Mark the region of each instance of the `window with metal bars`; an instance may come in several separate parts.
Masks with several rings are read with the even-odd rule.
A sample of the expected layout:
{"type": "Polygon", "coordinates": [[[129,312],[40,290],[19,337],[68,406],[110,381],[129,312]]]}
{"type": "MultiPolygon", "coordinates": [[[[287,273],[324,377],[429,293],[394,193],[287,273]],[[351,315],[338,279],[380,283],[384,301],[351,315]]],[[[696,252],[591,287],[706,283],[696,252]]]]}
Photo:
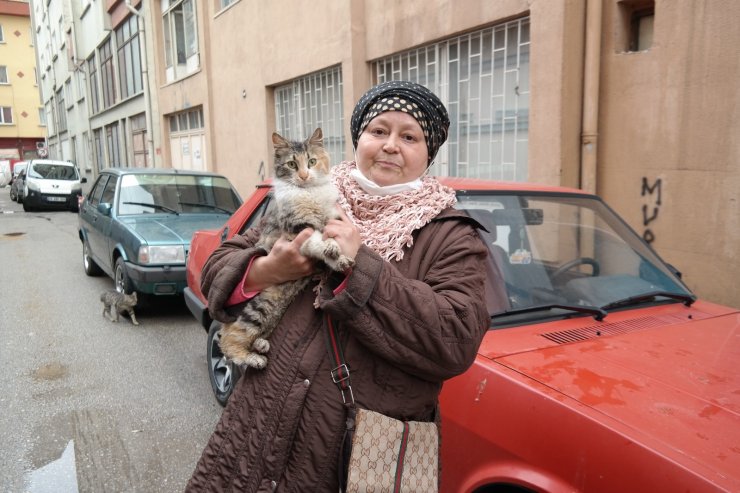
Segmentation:
{"type": "Polygon", "coordinates": [[[342,79],[341,68],[337,66],[326,70],[314,73],[275,88],[274,95],[277,132],[287,139],[294,140],[304,140],[311,136],[316,127],[322,127],[324,145],[331,157],[333,165],[343,160],[344,144],[342,90],[342,79]]]}
{"type": "Polygon", "coordinates": [[[424,85],[437,94],[447,107],[450,114],[451,125],[448,140],[439,151],[431,172],[436,175],[470,177],[517,181],[526,181],[527,175],[529,101],[530,97],[529,79],[530,61],[529,16],[377,60],[373,65],[373,75],[376,83],[392,80],[409,80],[424,85]]]}

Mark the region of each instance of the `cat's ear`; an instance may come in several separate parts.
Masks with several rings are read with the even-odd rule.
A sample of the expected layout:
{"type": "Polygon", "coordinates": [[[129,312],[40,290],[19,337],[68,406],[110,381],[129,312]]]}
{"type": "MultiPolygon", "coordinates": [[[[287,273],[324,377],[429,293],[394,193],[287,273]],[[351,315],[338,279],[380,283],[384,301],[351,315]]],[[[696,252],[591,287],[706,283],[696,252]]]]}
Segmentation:
{"type": "Polygon", "coordinates": [[[272,136],[272,140],[273,144],[276,149],[281,148],[285,148],[289,146],[289,141],[276,132],[273,132],[272,136]]]}
{"type": "Polygon", "coordinates": [[[317,127],[310,138],[308,140],[308,144],[314,146],[323,146],[323,135],[322,131],[320,127],[317,127]]]}

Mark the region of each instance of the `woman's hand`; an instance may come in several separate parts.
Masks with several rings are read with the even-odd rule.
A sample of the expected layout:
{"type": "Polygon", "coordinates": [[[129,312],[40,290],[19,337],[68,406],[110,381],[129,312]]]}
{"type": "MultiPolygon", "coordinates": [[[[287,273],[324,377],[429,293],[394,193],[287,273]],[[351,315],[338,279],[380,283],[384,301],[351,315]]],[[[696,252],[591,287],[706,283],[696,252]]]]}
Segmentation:
{"type": "Polygon", "coordinates": [[[291,241],[281,238],[276,241],[268,255],[255,258],[251,266],[245,283],[249,290],[258,291],[270,286],[303,278],[315,272],[314,260],[300,254],[300,249],[303,243],[313,234],[314,230],[309,227],[302,231],[291,241]]]}
{"type": "Polygon", "coordinates": [[[361,239],[359,231],[341,208],[337,206],[340,217],[339,219],[330,219],[324,229],[323,236],[324,240],[331,238],[335,240],[339,245],[342,253],[347,257],[354,259],[361,245],[361,239]]]}

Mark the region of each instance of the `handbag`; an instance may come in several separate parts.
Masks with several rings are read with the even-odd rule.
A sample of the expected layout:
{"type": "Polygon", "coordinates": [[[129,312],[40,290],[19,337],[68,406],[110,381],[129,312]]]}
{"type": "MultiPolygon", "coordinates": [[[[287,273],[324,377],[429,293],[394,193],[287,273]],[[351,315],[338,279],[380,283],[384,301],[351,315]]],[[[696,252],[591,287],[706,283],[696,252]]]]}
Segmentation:
{"type": "Polygon", "coordinates": [[[347,410],[346,430],[340,454],[339,473],[340,490],[346,493],[384,492],[393,493],[435,493],[438,489],[438,454],[439,436],[436,422],[403,421],[372,411],[361,408],[356,405],[352,391],[349,368],[344,360],[343,353],[330,318],[327,314],[324,318],[326,329],[328,350],[335,366],[331,373],[332,380],[338,387],[347,410]]]}

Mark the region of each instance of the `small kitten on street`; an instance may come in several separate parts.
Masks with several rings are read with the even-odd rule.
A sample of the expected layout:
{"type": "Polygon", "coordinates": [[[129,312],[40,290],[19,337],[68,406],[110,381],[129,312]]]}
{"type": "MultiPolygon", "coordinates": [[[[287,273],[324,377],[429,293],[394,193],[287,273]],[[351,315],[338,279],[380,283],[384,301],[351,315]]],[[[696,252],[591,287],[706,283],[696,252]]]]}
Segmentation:
{"type": "Polygon", "coordinates": [[[137,303],[137,293],[127,294],[123,294],[116,291],[106,291],[101,294],[100,299],[103,304],[103,316],[114,322],[119,322],[119,315],[125,312],[130,316],[133,325],[139,325],[134,312],[134,308],[137,303]]]}

